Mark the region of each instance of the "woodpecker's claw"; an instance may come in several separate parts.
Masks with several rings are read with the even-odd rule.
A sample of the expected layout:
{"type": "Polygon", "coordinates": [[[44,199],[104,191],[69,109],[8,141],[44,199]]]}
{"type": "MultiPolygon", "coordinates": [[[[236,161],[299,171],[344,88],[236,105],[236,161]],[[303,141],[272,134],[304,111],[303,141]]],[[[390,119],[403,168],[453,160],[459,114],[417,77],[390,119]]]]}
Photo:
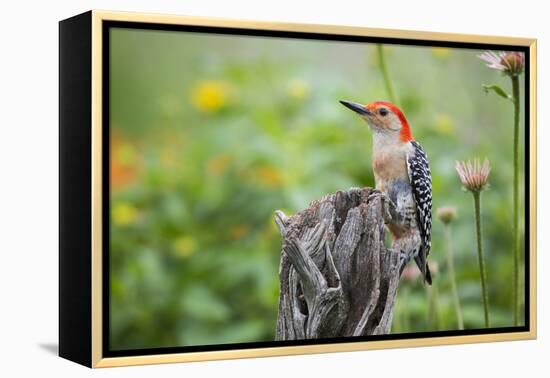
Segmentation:
{"type": "Polygon", "coordinates": [[[368,197],[366,201],[370,201],[376,198],[380,199],[382,206],[384,221],[387,224],[391,222],[393,218],[391,214],[391,210],[396,208],[396,207],[392,200],[384,193],[376,189],[374,189],[368,197]]]}

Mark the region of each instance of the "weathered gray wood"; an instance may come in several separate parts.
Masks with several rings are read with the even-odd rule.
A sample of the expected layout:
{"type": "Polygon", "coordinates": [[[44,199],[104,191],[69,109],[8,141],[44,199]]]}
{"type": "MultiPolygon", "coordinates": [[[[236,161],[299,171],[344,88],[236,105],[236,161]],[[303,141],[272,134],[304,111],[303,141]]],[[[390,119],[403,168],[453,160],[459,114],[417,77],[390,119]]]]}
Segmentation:
{"type": "Polygon", "coordinates": [[[387,215],[380,196],[370,188],[352,189],[331,194],[311,203],[309,208],[289,217],[280,211],[276,211],[275,221],[283,238],[279,274],[280,284],[279,308],[276,335],[276,340],[288,340],[383,334],[390,333],[394,305],[399,281],[398,255],[384,245],[385,222],[387,215]]]}

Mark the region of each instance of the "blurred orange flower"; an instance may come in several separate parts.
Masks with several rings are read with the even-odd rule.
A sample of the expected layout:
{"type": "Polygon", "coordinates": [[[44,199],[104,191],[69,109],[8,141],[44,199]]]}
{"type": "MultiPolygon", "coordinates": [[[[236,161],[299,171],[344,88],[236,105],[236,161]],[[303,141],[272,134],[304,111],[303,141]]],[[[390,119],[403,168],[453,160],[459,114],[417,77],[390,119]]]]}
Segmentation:
{"type": "Polygon", "coordinates": [[[240,224],[242,225],[237,225],[231,228],[230,233],[232,238],[236,240],[242,239],[244,237],[248,234],[251,228],[252,227],[248,224],[240,224]]]}
{"type": "Polygon", "coordinates": [[[283,185],[285,180],[283,174],[275,168],[269,165],[262,165],[255,170],[255,177],[258,182],[263,185],[269,187],[279,187],[283,185]]]}
{"type": "Polygon", "coordinates": [[[111,134],[111,142],[110,149],[111,153],[110,166],[110,182],[111,190],[115,192],[122,189],[136,181],[141,170],[141,161],[136,148],[132,142],[115,133],[111,134]]]}
{"type": "Polygon", "coordinates": [[[232,160],[231,156],[227,154],[221,154],[215,156],[211,158],[207,161],[207,172],[214,176],[219,176],[224,173],[230,164],[232,160]]]}

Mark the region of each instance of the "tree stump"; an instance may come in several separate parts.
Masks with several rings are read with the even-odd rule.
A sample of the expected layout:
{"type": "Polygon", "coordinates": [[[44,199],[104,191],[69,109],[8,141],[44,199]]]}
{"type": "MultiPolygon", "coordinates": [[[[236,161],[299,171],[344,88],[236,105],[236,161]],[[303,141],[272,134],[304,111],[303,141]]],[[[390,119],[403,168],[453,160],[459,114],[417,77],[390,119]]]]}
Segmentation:
{"type": "Polygon", "coordinates": [[[353,188],[346,191],[339,191],[312,202],[308,208],[288,218],[282,211],[276,211],[275,219],[283,239],[279,271],[280,287],[276,340],[292,340],[385,334],[390,332],[394,305],[399,281],[398,255],[385,246],[385,225],[381,196],[371,196],[375,190],[368,188],[353,188]]]}

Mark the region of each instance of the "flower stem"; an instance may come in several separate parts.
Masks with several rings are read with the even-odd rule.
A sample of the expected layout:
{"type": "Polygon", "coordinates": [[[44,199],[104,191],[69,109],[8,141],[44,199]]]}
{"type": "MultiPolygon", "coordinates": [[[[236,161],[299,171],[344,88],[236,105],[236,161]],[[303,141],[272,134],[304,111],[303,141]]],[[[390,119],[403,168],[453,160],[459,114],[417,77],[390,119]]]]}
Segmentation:
{"type": "Polygon", "coordinates": [[[488,297],[486,279],[485,264],[483,250],[481,219],[481,192],[477,191],[476,192],[472,192],[474,197],[474,205],[476,224],[476,231],[477,243],[478,257],[480,269],[480,277],[483,302],[485,327],[488,328],[489,326],[489,320],[488,297]]]}
{"type": "Polygon", "coordinates": [[[426,290],[428,306],[427,321],[430,330],[434,330],[436,331],[440,329],[439,319],[438,298],[437,286],[435,284],[431,285],[427,285],[426,290]]]}
{"type": "Polygon", "coordinates": [[[520,312],[519,289],[519,261],[520,257],[519,234],[519,199],[518,195],[519,185],[519,116],[520,109],[519,94],[519,80],[518,75],[511,76],[512,83],[514,111],[514,130],[513,153],[514,165],[513,188],[513,246],[514,260],[513,287],[514,313],[514,325],[519,325],[520,312]]]}
{"type": "Polygon", "coordinates": [[[391,80],[386,63],[385,59],[384,48],[382,44],[377,44],[378,59],[378,63],[383,77],[385,87],[389,98],[392,103],[397,104],[397,100],[394,93],[391,80]]]}
{"type": "Polygon", "coordinates": [[[453,251],[451,233],[451,229],[449,225],[445,225],[444,230],[445,242],[447,246],[446,250],[447,258],[447,262],[449,269],[449,273],[454,304],[458,327],[462,331],[464,327],[459,297],[457,288],[453,257],[453,251]]]}

